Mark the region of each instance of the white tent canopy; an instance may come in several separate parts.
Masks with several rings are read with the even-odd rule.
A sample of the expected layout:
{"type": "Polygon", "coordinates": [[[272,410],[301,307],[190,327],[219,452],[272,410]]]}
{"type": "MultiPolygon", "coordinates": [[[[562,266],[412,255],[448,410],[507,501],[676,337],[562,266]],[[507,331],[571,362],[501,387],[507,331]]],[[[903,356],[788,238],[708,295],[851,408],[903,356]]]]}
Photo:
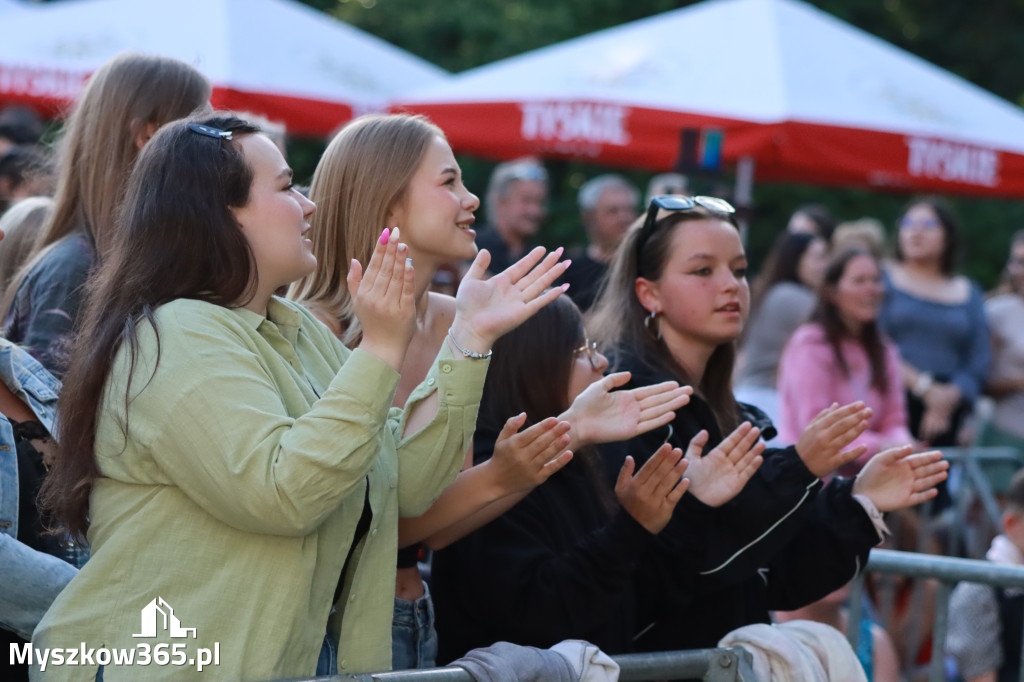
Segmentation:
{"type": "Polygon", "coordinates": [[[1024,111],[967,82],[799,0],[710,0],[702,3],[619,26],[465,72],[448,81],[423,87],[399,98],[400,107],[425,112],[442,126],[460,150],[506,158],[529,153],[601,160],[611,164],[667,169],[675,162],[682,127],[724,130],[724,159],[755,158],[759,176],[800,181],[1024,196],[1024,111]]]}
{"type": "Polygon", "coordinates": [[[5,13],[0,21],[0,102],[20,102],[53,109],[73,100],[86,76],[115,54],[129,50],[172,56],[196,66],[214,83],[213,105],[255,112],[286,123],[293,132],[326,135],[357,113],[383,108],[392,97],[415,86],[439,82],[448,76],[444,71],[392,45],[293,0],[68,0],[33,7],[30,11],[5,13]]]}

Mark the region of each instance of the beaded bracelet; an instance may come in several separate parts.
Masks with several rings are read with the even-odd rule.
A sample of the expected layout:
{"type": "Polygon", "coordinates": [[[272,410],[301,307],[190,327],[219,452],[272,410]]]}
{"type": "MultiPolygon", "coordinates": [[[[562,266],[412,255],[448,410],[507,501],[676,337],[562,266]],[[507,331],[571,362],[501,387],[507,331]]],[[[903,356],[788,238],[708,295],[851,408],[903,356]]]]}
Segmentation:
{"type": "Polygon", "coordinates": [[[456,349],[462,353],[466,358],[475,359],[485,359],[491,357],[493,350],[489,350],[485,353],[479,353],[462,348],[457,342],[450,327],[448,331],[448,335],[456,349]]]}

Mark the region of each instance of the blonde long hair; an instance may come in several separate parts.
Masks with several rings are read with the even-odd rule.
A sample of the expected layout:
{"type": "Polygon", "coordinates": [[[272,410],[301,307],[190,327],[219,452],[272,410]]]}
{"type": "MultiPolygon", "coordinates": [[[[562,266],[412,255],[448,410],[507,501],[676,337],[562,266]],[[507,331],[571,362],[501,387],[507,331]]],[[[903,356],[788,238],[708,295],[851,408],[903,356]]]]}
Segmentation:
{"type": "Polygon", "coordinates": [[[393,208],[403,197],[432,140],[436,137],[446,139],[443,131],[421,115],[365,115],[350,122],[332,140],[317,165],[310,189],[310,197],[318,206],[311,220],[313,248],[317,261],[317,270],[289,287],[288,297],[338,321],[347,345],[358,343],[360,335],[346,281],[352,258],[366,264],[393,208]]]}

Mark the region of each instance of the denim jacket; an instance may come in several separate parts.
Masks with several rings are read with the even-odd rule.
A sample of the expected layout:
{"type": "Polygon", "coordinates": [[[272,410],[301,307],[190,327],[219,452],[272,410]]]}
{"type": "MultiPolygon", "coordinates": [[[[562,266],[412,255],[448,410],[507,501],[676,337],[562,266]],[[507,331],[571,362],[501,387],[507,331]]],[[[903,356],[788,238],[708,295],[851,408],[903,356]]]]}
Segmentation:
{"type": "MultiPolygon", "coordinates": [[[[52,432],[58,394],[61,384],[42,365],[21,348],[7,340],[0,338],[0,377],[13,393],[26,403],[46,429],[52,432]]],[[[13,431],[8,420],[0,414],[0,531],[16,538],[18,530],[19,489],[17,456],[13,431]]]]}
{"type": "MultiPolygon", "coordinates": [[[[12,427],[7,419],[0,414],[0,586],[0,626],[28,639],[35,625],[58,594],[88,557],[88,550],[68,542],[59,558],[32,549],[17,540],[19,501],[19,488],[17,454],[12,427]]],[[[23,349],[0,337],[0,377],[13,393],[23,400],[47,429],[52,430],[60,382],[23,349]]]]}

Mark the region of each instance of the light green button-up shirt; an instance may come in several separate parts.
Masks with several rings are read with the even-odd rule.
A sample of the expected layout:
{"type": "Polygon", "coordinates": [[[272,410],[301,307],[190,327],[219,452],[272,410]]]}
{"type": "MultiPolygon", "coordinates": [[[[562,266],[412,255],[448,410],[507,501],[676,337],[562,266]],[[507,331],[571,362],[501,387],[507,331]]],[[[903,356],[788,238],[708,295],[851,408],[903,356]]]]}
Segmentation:
{"type": "MultiPolygon", "coordinates": [[[[339,663],[342,673],[389,669],[398,517],[421,515],[457,474],[474,428],[487,362],[453,357],[446,343],[428,376],[410,397],[409,406],[438,390],[440,407],[429,425],[403,439],[405,411],[389,408],[399,377],[388,365],[368,352],[347,350],[324,326],[298,305],[274,298],[267,316],[196,301],[175,300],[156,311],[159,345],[149,324],[141,325],[131,399],[125,404],[130,353],[123,347],[116,357],[99,417],[95,454],[100,472],[91,497],[92,558],[61,594],[34,633],[36,648],[135,650],[134,666],[105,665],[104,679],[267,679],[313,675],[342,568],[368,493],[372,517],[366,537],[356,546],[329,630],[339,641],[339,663]],[[219,652],[219,664],[196,673],[201,648],[219,652]],[[156,651],[161,643],[172,661],[183,660],[185,665],[157,665],[156,651]],[[195,630],[175,638],[174,625],[195,630]],[[139,667],[148,645],[150,664],[139,667]]],[[[46,677],[93,680],[97,665],[55,665],[51,656],[46,677]]]]}

